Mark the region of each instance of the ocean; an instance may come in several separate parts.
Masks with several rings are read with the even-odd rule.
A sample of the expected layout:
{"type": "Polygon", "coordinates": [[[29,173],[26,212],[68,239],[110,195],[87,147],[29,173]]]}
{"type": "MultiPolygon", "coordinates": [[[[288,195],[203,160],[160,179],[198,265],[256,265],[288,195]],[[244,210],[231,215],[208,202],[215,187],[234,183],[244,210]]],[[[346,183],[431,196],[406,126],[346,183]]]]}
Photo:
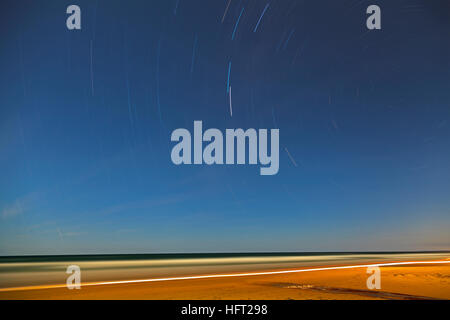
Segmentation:
{"type": "Polygon", "coordinates": [[[448,258],[449,252],[437,252],[303,252],[249,253],[179,253],[157,254],[110,254],[88,255],[47,255],[25,256],[6,256],[0,257],[0,288],[57,284],[64,284],[69,274],[65,273],[70,265],[80,266],[82,282],[108,281],[168,277],[189,276],[238,272],[248,272],[281,270],[308,267],[318,267],[351,264],[375,263],[399,261],[435,260],[448,258]]]}

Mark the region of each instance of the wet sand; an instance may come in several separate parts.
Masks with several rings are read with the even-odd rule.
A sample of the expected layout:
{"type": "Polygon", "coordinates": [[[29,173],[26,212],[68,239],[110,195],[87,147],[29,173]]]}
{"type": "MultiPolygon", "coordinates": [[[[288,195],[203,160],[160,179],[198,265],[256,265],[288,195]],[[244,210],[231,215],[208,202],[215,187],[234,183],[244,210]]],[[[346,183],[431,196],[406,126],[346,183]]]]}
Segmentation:
{"type": "Polygon", "coordinates": [[[366,273],[366,268],[344,269],[269,275],[247,276],[224,278],[195,279],[168,281],[87,286],[77,290],[62,288],[23,290],[0,292],[0,299],[195,299],[279,299],[283,300],[288,299],[300,300],[305,299],[380,299],[399,300],[422,299],[450,299],[450,264],[418,264],[416,265],[389,266],[381,267],[381,289],[369,290],[366,285],[367,278],[371,275],[366,273]]]}

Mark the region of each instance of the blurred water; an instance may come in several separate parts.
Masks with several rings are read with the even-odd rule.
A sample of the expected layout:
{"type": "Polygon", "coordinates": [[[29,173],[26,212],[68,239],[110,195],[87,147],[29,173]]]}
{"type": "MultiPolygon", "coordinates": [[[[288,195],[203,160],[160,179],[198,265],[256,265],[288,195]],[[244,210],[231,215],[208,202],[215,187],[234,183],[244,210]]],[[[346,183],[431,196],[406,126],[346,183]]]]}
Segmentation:
{"type": "Polygon", "coordinates": [[[68,276],[65,271],[69,265],[78,265],[81,269],[81,282],[124,280],[158,277],[197,275],[227,272],[240,272],[287,269],[303,267],[371,263],[395,261],[412,261],[445,259],[450,257],[450,253],[446,252],[383,252],[379,253],[358,252],[356,253],[232,253],[220,254],[216,253],[206,254],[142,254],[120,255],[76,255],[54,256],[30,256],[0,257],[0,288],[8,287],[56,284],[64,284],[68,276]]]}

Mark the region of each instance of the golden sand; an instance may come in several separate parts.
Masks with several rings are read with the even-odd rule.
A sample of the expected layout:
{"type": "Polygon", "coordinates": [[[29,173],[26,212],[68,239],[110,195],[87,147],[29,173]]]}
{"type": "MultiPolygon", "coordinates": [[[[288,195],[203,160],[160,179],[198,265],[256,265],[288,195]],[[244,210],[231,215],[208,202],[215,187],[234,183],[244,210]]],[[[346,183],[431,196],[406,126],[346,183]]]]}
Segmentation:
{"type": "Polygon", "coordinates": [[[0,292],[0,299],[200,299],[301,299],[450,299],[450,264],[428,264],[423,265],[389,266],[381,267],[381,289],[368,290],[366,282],[369,275],[364,268],[332,270],[297,273],[219,278],[182,280],[93,286],[83,287],[79,290],[70,290],[66,288],[38,289],[0,292]]]}

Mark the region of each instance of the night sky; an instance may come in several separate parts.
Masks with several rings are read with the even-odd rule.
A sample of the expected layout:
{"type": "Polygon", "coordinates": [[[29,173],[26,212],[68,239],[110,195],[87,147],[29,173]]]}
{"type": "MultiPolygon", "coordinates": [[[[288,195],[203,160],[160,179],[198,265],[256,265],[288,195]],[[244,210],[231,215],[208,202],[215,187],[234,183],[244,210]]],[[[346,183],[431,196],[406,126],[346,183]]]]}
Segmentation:
{"type": "Polygon", "coordinates": [[[0,255],[35,254],[193,252],[425,250],[450,249],[450,5],[448,1],[272,0],[218,0],[100,1],[2,0],[0,12],[0,255]],[[204,128],[280,129],[280,167],[277,176],[260,176],[259,165],[174,165],[171,160],[171,132],[179,127],[193,131],[193,120],[202,120],[204,128]],[[382,30],[366,29],[366,8],[372,4],[380,5],[382,30]],[[66,8],[73,3],[81,7],[81,30],[66,29],[66,8]]]}

